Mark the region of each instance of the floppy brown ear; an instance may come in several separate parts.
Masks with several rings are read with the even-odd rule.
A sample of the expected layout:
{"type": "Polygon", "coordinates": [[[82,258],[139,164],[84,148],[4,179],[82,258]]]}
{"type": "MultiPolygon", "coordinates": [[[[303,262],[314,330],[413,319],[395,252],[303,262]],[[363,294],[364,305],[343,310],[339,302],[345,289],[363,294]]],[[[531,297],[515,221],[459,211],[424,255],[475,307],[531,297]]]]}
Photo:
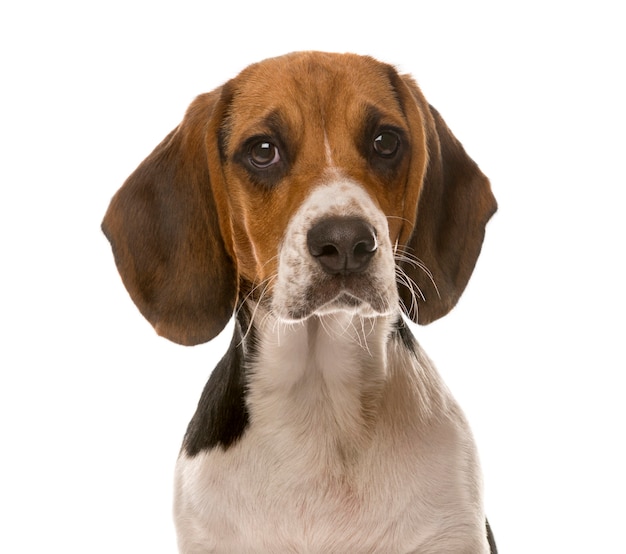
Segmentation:
{"type": "Polygon", "coordinates": [[[139,166],[114,196],[103,221],[102,229],[111,243],[118,270],[131,297],[141,312],[162,336],[180,344],[193,345],[208,341],[221,331],[232,315],[237,293],[236,271],[220,232],[216,206],[211,190],[206,144],[210,120],[220,96],[219,90],[198,97],[191,105],[183,121],[139,166]]]}
{"type": "MultiPolygon", "coordinates": [[[[486,224],[498,208],[488,180],[449,129],[437,111],[425,102],[417,86],[407,77],[405,81],[419,105],[423,123],[426,128],[426,142],[428,153],[427,166],[418,200],[414,226],[408,242],[404,247],[407,253],[418,258],[423,267],[414,263],[402,262],[401,267],[417,286],[416,294],[417,306],[410,290],[404,285],[400,286],[400,295],[410,318],[421,324],[427,324],[447,314],[457,303],[472,273],[482,246],[486,224]]],[[[410,187],[419,187],[419,183],[411,183],[410,187]]]]}

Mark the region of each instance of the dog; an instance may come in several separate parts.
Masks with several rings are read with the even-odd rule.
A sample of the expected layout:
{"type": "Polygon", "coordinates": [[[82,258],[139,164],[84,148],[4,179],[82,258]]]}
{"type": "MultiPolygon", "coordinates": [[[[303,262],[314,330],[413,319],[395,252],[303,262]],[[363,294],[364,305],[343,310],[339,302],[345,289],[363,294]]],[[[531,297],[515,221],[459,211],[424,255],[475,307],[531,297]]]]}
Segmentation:
{"type": "Polygon", "coordinates": [[[303,51],[253,64],[218,89],[195,98],[181,123],[138,167],[114,196],[102,223],[121,277],[134,302],[160,335],[187,346],[212,340],[234,315],[234,334],[230,347],[211,374],[186,433],[176,466],[174,512],[180,553],[363,553],[480,554],[497,550],[483,510],[479,461],[467,421],[433,366],[412,335],[407,319],[424,325],[445,315],[455,306],[472,273],[483,242],[486,224],[497,208],[489,182],[410,77],[371,57],[303,51]]]}

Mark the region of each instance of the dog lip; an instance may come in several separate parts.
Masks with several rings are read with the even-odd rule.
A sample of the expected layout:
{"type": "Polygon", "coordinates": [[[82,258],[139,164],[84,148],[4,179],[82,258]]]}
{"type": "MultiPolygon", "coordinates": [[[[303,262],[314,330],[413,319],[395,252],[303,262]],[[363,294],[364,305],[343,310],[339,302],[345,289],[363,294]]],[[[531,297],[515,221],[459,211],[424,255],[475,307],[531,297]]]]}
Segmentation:
{"type": "Polygon", "coordinates": [[[322,305],[335,302],[343,303],[354,306],[368,301],[368,297],[372,287],[370,282],[362,272],[357,274],[326,276],[310,287],[308,296],[313,302],[322,305]]]}
{"type": "Polygon", "coordinates": [[[301,321],[315,315],[320,315],[338,311],[346,311],[370,316],[386,314],[390,307],[377,295],[359,294],[344,286],[340,286],[331,291],[327,287],[325,291],[317,286],[306,295],[306,302],[292,307],[288,311],[287,319],[291,321],[301,321]]]}
{"type": "Polygon", "coordinates": [[[358,306],[364,303],[365,301],[349,292],[344,290],[330,302],[339,305],[344,305],[354,307],[358,306]]]}
{"type": "Polygon", "coordinates": [[[335,312],[342,311],[368,317],[381,316],[388,313],[388,306],[382,302],[375,302],[355,296],[349,292],[343,291],[328,302],[321,304],[311,311],[311,314],[323,315],[335,312]]]}

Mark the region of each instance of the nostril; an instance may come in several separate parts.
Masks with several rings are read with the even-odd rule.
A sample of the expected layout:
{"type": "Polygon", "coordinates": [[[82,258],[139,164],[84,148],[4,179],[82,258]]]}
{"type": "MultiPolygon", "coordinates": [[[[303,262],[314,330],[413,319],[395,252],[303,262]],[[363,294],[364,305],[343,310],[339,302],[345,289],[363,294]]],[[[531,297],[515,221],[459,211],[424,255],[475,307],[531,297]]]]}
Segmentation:
{"type": "Polygon", "coordinates": [[[370,224],[359,218],[333,217],[322,220],[311,228],[307,235],[308,248],[311,255],[317,260],[324,271],[332,275],[340,274],[344,275],[361,272],[366,268],[377,249],[377,244],[375,230],[370,224]]]}
{"type": "Polygon", "coordinates": [[[373,235],[370,241],[363,241],[356,244],[353,251],[354,255],[359,257],[363,256],[367,256],[373,254],[377,247],[375,238],[373,235]]]}
{"type": "Polygon", "coordinates": [[[322,247],[318,255],[317,256],[327,257],[330,256],[338,256],[339,254],[337,247],[331,244],[327,244],[323,246],[322,247]]]}

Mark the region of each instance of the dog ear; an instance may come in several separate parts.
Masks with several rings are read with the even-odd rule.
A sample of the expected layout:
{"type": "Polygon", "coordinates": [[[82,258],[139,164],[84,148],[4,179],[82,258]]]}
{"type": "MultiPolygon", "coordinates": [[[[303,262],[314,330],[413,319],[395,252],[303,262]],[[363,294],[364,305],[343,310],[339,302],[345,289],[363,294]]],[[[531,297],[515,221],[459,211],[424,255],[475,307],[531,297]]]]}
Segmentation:
{"type": "MultiPolygon", "coordinates": [[[[447,314],[457,303],[472,273],[482,246],[487,222],[496,211],[497,205],[488,180],[451,132],[438,112],[425,101],[416,84],[406,76],[404,80],[418,106],[423,127],[421,143],[425,140],[427,152],[426,168],[417,173],[422,180],[421,188],[415,202],[417,212],[408,215],[408,219],[415,222],[408,240],[404,245],[406,259],[398,264],[418,288],[411,287],[401,284],[399,292],[408,316],[415,322],[427,324],[447,314]]],[[[420,187],[420,182],[411,182],[409,188],[420,187]]]]}
{"type": "Polygon", "coordinates": [[[208,135],[218,126],[210,121],[218,116],[216,107],[221,96],[218,90],[200,96],[191,104],[182,122],[139,166],[114,196],[103,221],[102,229],[111,244],[118,270],[131,297],[141,312],[160,335],[180,344],[193,345],[208,341],[221,331],[232,315],[237,295],[237,279],[235,266],[227,251],[220,229],[216,204],[211,189],[211,174],[207,154],[207,143],[213,139],[208,135]]]}

